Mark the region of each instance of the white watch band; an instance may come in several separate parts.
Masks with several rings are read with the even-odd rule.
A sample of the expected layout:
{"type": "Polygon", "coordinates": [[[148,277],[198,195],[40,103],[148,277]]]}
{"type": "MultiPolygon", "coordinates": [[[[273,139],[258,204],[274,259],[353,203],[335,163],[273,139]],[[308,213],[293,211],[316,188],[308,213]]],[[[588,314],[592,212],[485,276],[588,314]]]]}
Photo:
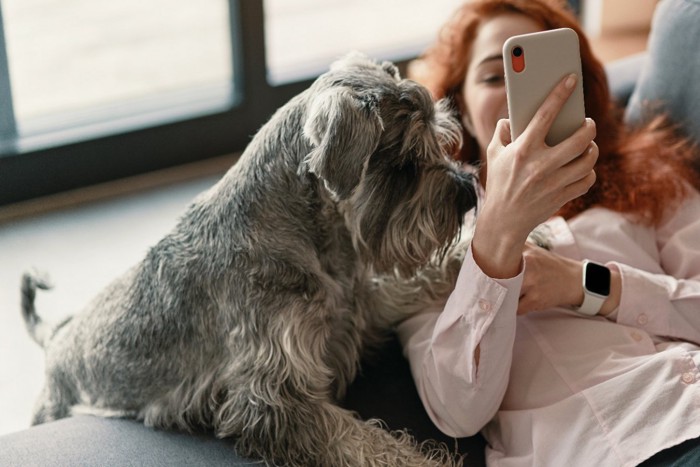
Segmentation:
{"type": "Polygon", "coordinates": [[[584,297],[582,305],[576,309],[577,312],[588,316],[593,316],[599,313],[600,310],[607,297],[602,296],[592,293],[584,288],[584,297]]]}

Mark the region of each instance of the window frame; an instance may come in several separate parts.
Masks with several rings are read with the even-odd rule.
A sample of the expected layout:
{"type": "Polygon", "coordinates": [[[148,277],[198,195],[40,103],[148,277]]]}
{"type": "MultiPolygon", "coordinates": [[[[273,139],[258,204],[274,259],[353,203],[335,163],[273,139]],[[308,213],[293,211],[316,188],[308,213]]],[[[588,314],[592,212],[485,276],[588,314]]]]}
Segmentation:
{"type": "Polygon", "coordinates": [[[0,154],[12,149],[12,145],[5,142],[11,142],[16,139],[17,131],[10,85],[8,60],[4,36],[4,31],[2,9],[0,7],[0,145],[0,154]]]}
{"type": "MultiPolygon", "coordinates": [[[[10,154],[0,156],[0,206],[6,205],[154,171],[243,151],[259,128],[280,106],[310,85],[314,78],[272,86],[267,79],[263,0],[229,0],[230,30],[233,70],[234,105],[226,110],[137,129],[132,129],[76,141],[22,148],[11,107],[4,104],[0,110],[0,131],[16,137],[10,154]]],[[[6,99],[10,92],[8,75],[1,11],[0,7],[0,102],[12,102],[6,99]]],[[[396,61],[401,71],[405,71],[407,60],[396,61]]]]}

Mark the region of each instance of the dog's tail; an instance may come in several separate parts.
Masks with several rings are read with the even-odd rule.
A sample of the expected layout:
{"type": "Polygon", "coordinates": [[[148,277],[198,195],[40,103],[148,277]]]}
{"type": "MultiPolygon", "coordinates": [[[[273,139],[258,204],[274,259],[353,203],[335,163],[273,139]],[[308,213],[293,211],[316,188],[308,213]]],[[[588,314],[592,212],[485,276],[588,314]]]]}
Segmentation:
{"type": "Polygon", "coordinates": [[[36,289],[48,290],[53,288],[47,276],[34,272],[27,272],[23,274],[21,282],[21,307],[22,313],[28,332],[35,342],[37,342],[43,349],[49,337],[51,332],[48,324],[42,320],[40,316],[36,313],[35,305],[36,289]]]}

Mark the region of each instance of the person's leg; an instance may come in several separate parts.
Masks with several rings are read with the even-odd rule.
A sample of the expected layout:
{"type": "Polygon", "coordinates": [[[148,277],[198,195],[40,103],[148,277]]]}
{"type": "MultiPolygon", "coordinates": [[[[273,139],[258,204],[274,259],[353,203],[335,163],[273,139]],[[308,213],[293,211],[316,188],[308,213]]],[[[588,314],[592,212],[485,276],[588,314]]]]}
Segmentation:
{"type": "Polygon", "coordinates": [[[700,466],[700,439],[696,438],[687,441],[678,445],[662,451],[658,453],[643,463],[638,467],[693,467],[700,466]]]}

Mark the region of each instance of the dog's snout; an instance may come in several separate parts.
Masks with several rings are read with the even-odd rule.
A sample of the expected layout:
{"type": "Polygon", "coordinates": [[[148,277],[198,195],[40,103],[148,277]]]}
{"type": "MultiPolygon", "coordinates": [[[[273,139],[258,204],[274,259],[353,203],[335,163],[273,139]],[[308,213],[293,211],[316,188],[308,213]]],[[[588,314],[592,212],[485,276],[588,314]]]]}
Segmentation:
{"type": "Polygon", "coordinates": [[[456,204],[461,217],[477,205],[477,179],[475,175],[467,172],[459,171],[452,172],[452,175],[456,182],[457,187],[456,204]]]}

